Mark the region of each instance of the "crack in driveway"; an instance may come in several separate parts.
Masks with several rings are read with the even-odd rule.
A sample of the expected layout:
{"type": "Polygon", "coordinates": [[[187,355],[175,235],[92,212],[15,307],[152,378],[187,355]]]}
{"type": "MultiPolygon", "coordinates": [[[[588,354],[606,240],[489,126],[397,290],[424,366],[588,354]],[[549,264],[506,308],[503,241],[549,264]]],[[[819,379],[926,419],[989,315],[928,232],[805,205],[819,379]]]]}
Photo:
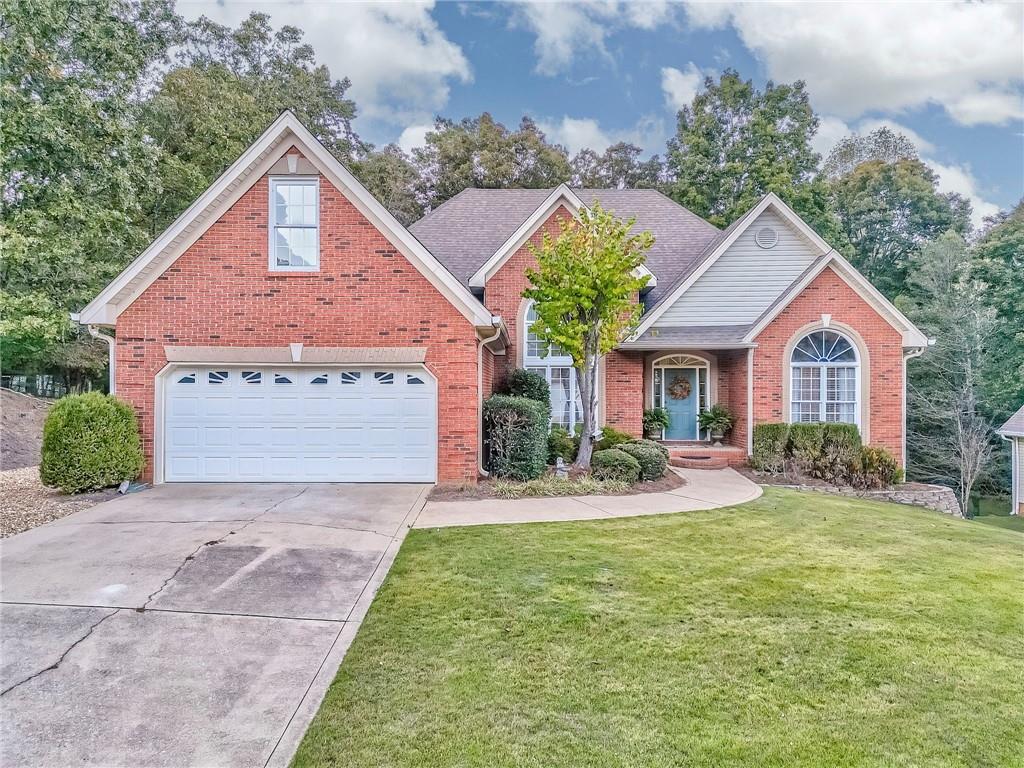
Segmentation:
{"type": "Polygon", "coordinates": [[[58,658],[54,663],[38,671],[18,682],[12,685],[0,692],[0,696],[4,696],[15,689],[27,683],[48,671],[56,670],[62,663],[72,650],[87,639],[95,630],[98,626],[119,612],[121,608],[115,608],[109,613],[105,615],[88,627],[84,635],[72,643],[58,658]]]}
{"type": "Polygon", "coordinates": [[[272,511],[285,502],[299,498],[308,490],[309,486],[305,486],[296,494],[277,501],[251,518],[247,519],[245,523],[236,530],[230,530],[220,538],[202,543],[195,548],[177,567],[174,571],[161,585],[158,589],[149,595],[143,605],[135,609],[138,612],[144,612],[156,597],[168,587],[173,580],[177,577],[190,561],[194,560],[200,551],[206,547],[222,543],[230,536],[245,530],[249,526],[261,517],[272,511]]]}

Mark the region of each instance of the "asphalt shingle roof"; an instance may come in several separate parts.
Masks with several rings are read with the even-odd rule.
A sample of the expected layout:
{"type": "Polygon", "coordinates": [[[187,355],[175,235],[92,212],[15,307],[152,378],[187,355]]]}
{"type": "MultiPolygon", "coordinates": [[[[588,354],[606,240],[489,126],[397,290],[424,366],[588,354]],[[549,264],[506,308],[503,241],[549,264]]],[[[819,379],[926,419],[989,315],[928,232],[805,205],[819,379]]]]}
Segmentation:
{"type": "MultiPolygon", "coordinates": [[[[466,189],[412,225],[410,230],[452,274],[465,283],[508,238],[551,194],[552,189],[466,189]]],[[[587,206],[597,200],[601,206],[622,218],[636,218],[636,231],[650,230],[656,241],[647,254],[647,267],[657,276],[658,284],[646,297],[648,306],[652,306],[676,283],[680,275],[692,268],[706,251],[708,244],[723,235],[717,228],[655,190],[575,189],[576,193],[587,206]]]]}

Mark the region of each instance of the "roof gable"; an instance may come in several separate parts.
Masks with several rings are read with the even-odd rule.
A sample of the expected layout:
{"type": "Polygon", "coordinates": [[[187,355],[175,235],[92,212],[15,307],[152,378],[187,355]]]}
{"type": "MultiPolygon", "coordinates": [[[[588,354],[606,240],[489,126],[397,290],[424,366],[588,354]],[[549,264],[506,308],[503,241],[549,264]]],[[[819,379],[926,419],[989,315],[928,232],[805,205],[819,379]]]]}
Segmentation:
{"type": "Polygon", "coordinates": [[[491,316],[460,281],[447,271],[419,241],[409,233],[299,121],[290,111],[286,111],[185,211],[75,317],[81,324],[114,325],[119,314],[126,308],[237,202],[244,193],[293,147],[297,148],[381,233],[425,277],[475,326],[492,326],[491,316]]]}

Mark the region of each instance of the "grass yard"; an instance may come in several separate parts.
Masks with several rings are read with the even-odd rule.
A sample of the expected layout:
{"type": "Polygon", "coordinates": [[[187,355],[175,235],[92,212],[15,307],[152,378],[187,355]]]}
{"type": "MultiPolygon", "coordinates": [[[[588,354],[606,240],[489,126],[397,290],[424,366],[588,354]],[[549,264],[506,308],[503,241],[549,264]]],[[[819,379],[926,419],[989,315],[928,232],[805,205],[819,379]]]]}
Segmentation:
{"type": "Polygon", "coordinates": [[[294,761],[297,766],[841,766],[1024,766],[1024,539],[1018,533],[906,507],[769,488],[760,500],[739,508],[617,520],[411,531],[294,761]]]}

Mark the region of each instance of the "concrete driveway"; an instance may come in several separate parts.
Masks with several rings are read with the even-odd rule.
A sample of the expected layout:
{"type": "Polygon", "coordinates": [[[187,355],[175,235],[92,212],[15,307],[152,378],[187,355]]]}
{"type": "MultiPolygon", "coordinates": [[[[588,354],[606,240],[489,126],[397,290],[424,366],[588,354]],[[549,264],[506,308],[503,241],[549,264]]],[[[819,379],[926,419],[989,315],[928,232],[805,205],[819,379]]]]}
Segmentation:
{"type": "Polygon", "coordinates": [[[0,762],[4,766],[286,766],[407,531],[422,507],[429,485],[201,485],[165,485],[111,501],[4,541],[0,549],[0,762]]]}

